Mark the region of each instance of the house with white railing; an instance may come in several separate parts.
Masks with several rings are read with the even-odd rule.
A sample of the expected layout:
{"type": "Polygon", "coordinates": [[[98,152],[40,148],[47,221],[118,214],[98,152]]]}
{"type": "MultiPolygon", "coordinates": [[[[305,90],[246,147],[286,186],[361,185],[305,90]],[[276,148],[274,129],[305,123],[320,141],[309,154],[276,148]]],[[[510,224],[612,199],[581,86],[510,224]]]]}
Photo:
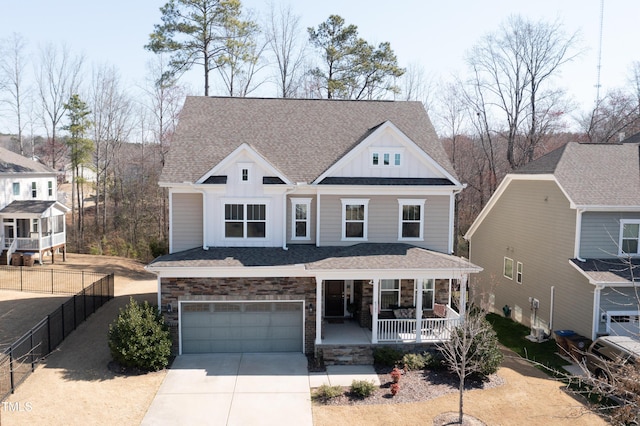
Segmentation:
{"type": "Polygon", "coordinates": [[[65,215],[70,209],[57,200],[57,172],[35,160],[30,159],[0,147],[0,219],[2,223],[0,230],[0,265],[19,264],[23,256],[41,263],[46,255],[50,255],[53,262],[55,251],[61,251],[64,258],[66,251],[66,234],[65,215]]]}
{"type": "Polygon", "coordinates": [[[170,253],[156,259],[146,267],[158,275],[158,303],[172,328],[178,353],[298,351],[323,357],[325,363],[370,363],[373,348],[379,345],[424,346],[446,340],[463,312],[468,275],[482,270],[465,259],[453,255],[455,198],[462,188],[421,102],[187,97],[159,183],[169,191],[170,253]]]}

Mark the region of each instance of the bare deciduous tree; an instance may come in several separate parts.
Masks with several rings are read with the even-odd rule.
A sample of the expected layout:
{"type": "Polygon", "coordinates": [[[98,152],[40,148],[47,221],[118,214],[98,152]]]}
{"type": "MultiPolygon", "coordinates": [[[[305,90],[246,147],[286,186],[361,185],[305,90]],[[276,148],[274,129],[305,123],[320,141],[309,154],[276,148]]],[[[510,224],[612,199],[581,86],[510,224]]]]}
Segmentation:
{"type": "Polygon", "coordinates": [[[265,31],[270,49],[277,66],[277,83],[279,96],[286,98],[294,97],[298,94],[304,67],[306,41],[300,40],[301,29],[299,16],[294,15],[290,6],[281,6],[277,9],[271,3],[269,16],[265,26],[265,31]]]}
{"type": "Polygon", "coordinates": [[[37,87],[42,120],[47,136],[44,149],[44,154],[47,162],[52,168],[56,169],[65,152],[65,146],[57,140],[57,132],[66,111],[65,103],[70,99],[72,93],[77,93],[80,82],[80,73],[83,63],[83,56],[72,56],[70,49],[65,44],[59,48],[52,44],[40,48],[40,68],[36,71],[37,77],[37,87]]]}
{"type": "Polygon", "coordinates": [[[27,124],[25,114],[25,102],[29,95],[25,82],[26,67],[28,62],[26,55],[26,41],[21,35],[14,33],[5,42],[5,48],[0,51],[0,93],[3,92],[7,95],[0,98],[0,103],[6,105],[10,111],[12,116],[16,121],[15,128],[17,131],[17,140],[20,154],[25,156],[25,150],[23,134],[27,124]]]}

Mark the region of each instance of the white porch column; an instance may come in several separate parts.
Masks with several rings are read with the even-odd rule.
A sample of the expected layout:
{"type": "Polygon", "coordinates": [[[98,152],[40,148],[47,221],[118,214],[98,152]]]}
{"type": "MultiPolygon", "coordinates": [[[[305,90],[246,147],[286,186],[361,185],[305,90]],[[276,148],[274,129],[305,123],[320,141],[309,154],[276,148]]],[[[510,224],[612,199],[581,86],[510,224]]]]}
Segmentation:
{"type": "MultiPolygon", "coordinates": [[[[464,316],[466,312],[466,289],[468,277],[468,274],[463,274],[460,280],[460,312],[461,318],[464,318],[464,316]]],[[[451,279],[450,281],[449,292],[451,295],[451,279]]]]}
{"type": "Polygon", "coordinates": [[[422,315],[423,297],[423,293],[424,279],[417,279],[417,277],[414,281],[416,287],[416,342],[421,344],[422,340],[422,330],[421,323],[422,315]]]}
{"type": "Polygon", "coordinates": [[[596,339],[599,329],[599,322],[601,313],[600,310],[601,292],[605,287],[601,285],[595,285],[594,290],[593,308],[592,317],[592,334],[591,339],[594,340],[596,339]]]}
{"type": "Polygon", "coordinates": [[[379,298],[379,279],[374,277],[373,282],[373,293],[372,316],[372,335],[371,339],[372,343],[378,343],[378,320],[379,298]]]}
{"type": "Polygon", "coordinates": [[[316,277],[316,329],[315,344],[322,344],[322,305],[323,307],[322,298],[322,287],[323,281],[318,277],[316,277]]]}

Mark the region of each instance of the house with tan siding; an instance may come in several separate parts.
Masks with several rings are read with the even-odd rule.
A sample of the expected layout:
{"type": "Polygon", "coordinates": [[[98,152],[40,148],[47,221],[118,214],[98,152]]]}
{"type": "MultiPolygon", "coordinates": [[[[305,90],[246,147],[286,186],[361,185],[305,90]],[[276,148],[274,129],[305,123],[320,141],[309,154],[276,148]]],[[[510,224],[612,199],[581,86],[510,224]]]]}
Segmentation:
{"type": "Polygon", "coordinates": [[[295,351],[323,356],[326,363],[370,363],[373,346],[384,344],[425,346],[448,338],[448,332],[459,320],[469,275],[480,271],[473,263],[452,254],[455,197],[464,187],[458,180],[421,102],[187,97],[159,184],[169,189],[170,253],[154,260],[146,268],[158,275],[158,304],[172,327],[178,353],[295,351]]]}
{"type": "Polygon", "coordinates": [[[506,176],[465,236],[470,245],[470,261],[484,269],[471,280],[479,292],[487,296],[493,312],[508,312],[516,320],[532,328],[532,336],[542,337],[551,335],[554,330],[570,330],[593,339],[606,334],[640,336],[640,300],[637,295],[640,276],[637,266],[640,254],[640,155],[638,143],[598,144],[570,143],[506,176]]]}

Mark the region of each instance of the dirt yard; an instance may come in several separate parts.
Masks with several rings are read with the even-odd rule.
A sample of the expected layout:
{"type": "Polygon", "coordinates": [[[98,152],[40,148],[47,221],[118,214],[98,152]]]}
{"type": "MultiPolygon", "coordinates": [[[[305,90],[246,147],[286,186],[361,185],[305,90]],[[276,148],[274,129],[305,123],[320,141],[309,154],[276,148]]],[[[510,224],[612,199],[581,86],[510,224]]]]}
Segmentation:
{"type": "MultiPolygon", "coordinates": [[[[126,259],[69,254],[66,263],[56,261],[55,268],[85,269],[100,272],[115,272],[115,299],[101,308],[68,337],[0,407],[0,425],[46,424],[51,425],[75,425],[100,424],[139,425],[165,376],[165,371],[127,377],[115,374],[107,368],[110,357],[106,339],[108,327],[132,295],[138,300],[156,301],[156,281],[154,275],[147,273],[141,264],[126,259]]],[[[466,413],[478,418],[488,425],[605,425],[604,421],[587,411],[581,402],[573,399],[562,390],[560,383],[548,379],[545,375],[522,361],[507,359],[498,373],[506,383],[493,389],[468,391],[465,398],[466,413]]],[[[457,393],[418,403],[356,406],[313,406],[313,417],[315,426],[332,425],[430,425],[438,414],[457,409],[457,393]]]]}

